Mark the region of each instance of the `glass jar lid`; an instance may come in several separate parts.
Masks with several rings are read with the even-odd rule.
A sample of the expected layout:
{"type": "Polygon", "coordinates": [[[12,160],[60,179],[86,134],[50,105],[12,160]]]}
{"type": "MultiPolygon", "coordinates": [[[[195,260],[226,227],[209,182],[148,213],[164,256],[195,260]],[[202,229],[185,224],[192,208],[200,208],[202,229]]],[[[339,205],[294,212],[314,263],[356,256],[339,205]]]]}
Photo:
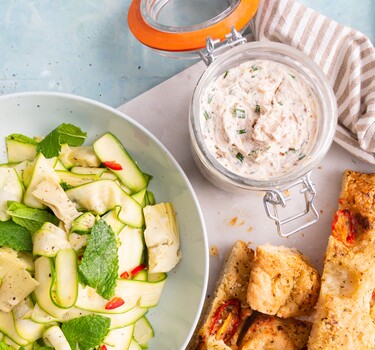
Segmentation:
{"type": "Polygon", "coordinates": [[[239,32],[243,32],[251,19],[254,15],[258,7],[259,0],[142,0],[133,0],[130,6],[128,14],[128,24],[131,31],[136,38],[145,45],[154,49],[166,52],[196,52],[206,47],[206,38],[213,36],[221,41],[225,39],[233,26],[239,32]]]}

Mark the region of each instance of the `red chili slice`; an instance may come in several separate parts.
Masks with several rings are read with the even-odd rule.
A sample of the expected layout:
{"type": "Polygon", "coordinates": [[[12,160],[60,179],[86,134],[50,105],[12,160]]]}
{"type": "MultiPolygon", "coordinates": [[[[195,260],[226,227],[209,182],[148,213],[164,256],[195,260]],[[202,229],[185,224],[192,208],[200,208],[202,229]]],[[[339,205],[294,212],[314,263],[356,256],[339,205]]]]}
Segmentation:
{"type": "Polygon", "coordinates": [[[102,163],[103,165],[112,170],[121,170],[123,169],[121,165],[122,164],[120,164],[115,161],[106,161],[102,163]]]}
{"type": "Polygon", "coordinates": [[[343,209],[336,212],[334,218],[332,222],[332,235],[337,239],[343,243],[348,247],[354,244],[356,235],[354,218],[350,210],[346,209],[343,209]]]}
{"type": "Polygon", "coordinates": [[[106,310],[110,310],[115,309],[119,307],[125,303],[123,299],[120,297],[114,297],[114,298],[107,302],[106,306],[105,307],[106,310]]]}
{"type": "Polygon", "coordinates": [[[209,331],[211,335],[215,335],[217,340],[223,340],[225,344],[232,338],[236,331],[239,325],[241,317],[241,307],[240,303],[238,299],[229,299],[217,309],[212,319],[209,331]]]}
{"type": "Polygon", "coordinates": [[[124,271],[120,276],[120,278],[125,279],[130,279],[131,276],[130,275],[128,272],[129,271],[124,271]]]}
{"type": "Polygon", "coordinates": [[[100,350],[107,350],[106,345],[102,344],[104,345],[101,345],[100,350]]]}
{"type": "Polygon", "coordinates": [[[143,264],[140,264],[131,271],[131,275],[134,276],[136,275],[141,271],[147,268],[147,266],[143,264]]]}

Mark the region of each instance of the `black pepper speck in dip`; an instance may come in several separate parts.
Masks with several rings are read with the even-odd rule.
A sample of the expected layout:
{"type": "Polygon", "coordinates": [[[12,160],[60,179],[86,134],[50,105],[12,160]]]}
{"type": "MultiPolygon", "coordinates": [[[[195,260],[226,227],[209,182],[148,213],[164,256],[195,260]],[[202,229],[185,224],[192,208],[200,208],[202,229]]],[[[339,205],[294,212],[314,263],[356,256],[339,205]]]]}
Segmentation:
{"type": "Polygon", "coordinates": [[[315,94],[307,82],[296,70],[281,63],[268,60],[252,60],[241,64],[228,70],[212,82],[203,93],[200,103],[201,125],[203,138],[209,151],[223,167],[240,176],[251,179],[267,179],[278,176],[290,171],[307,157],[316,137],[319,108],[315,94]]]}

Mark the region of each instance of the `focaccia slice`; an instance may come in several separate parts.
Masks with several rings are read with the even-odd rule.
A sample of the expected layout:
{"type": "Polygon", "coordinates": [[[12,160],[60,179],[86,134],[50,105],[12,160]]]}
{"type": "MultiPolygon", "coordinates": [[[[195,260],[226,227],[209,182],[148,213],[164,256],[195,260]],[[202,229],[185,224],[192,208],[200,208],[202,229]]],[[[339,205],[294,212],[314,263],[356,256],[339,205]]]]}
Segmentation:
{"type": "Polygon", "coordinates": [[[306,348],[311,328],[311,323],[298,320],[292,318],[284,319],[273,316],[259,314],[246,332],[240,344],[239,349],[242,350],[258,350],[262,349],[273,350],[301,350],[306,348]]]}
{"type": "Polygon", "coordinates": [[[317,305],[312,329],[307,348],[311,350],[320,349],[334,350],[339,349],[374,349],[375,329],[375,323],[370,311],[375,282],[375,174],[365,174],[348,170],[344,174],[339,202],[339,209],[335,214],[332,224],[332,233],[329,239],[325,257],[321,289],[317,305]]]}
{"type": "Polygon", "coordinates": [[[217,283],[217,287],[211,300],[207,300],[206,304],[194,335],[187,349],[190,350],[226,350],[237,349],[237,340],[243,325],[252,312],[246,300],[246,292],[254,255],[254,251],[244,241],[237,241],[232,248],[224,263],[220,277],[217,283]]]}
{"type": "Polygon", "coordinates": [[[311,315],[318,298],[320,286],[320,276],[316,269],[312,267],[308,259],[301,253],[295,249],[282,246],[275,246],[268,244],[262,246],[258,246],[254,260],[254,265],[250,277],[247,294],[247,301],[252,309],[270,315],[276,315],[284,318],[311,315]]]}

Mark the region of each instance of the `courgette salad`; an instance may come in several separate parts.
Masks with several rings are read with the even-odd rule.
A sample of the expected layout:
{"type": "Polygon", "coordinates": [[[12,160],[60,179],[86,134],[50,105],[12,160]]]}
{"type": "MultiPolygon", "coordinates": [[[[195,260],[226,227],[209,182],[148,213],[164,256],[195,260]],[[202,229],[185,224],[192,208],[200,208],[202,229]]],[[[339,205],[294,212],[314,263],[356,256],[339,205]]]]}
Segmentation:
{"type": "Polygon", "coordinates": [[[14,348],[31,349],[83,350],[96,349],[145,349],[155,332],[147,318],[148,309],[156,306],[167,279],[167,272],[174,268],[180,260],[179,235],[175,214],[171,203],[156,203],[153,193],[147,188],[152,177],[141,170],[114,134],[107,132],[91,145],[84,145],[86,133],[72,124],[62,124],[44,137],[31,137],[20,134],[13,134],[6,137],[8,162],[0,166],[0,349],[14,348]]]}

